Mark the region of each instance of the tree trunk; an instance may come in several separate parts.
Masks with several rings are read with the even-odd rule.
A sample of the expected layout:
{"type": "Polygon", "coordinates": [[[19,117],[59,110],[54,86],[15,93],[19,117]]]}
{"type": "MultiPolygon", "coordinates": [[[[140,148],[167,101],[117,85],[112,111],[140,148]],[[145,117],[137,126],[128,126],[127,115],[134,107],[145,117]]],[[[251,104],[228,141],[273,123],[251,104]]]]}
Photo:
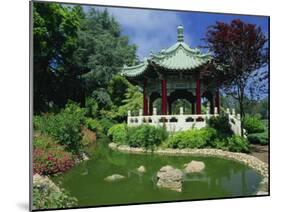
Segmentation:
{"type": "Polygon", "coordinates": [[[244,111],[243,105],[243,101],[241,98],[239,101],[239,106],[241,117],[240,121],[241,119],[241,136],[243,137],[244,136],[243,127],[243,120],[245,116],[244,111]]]}

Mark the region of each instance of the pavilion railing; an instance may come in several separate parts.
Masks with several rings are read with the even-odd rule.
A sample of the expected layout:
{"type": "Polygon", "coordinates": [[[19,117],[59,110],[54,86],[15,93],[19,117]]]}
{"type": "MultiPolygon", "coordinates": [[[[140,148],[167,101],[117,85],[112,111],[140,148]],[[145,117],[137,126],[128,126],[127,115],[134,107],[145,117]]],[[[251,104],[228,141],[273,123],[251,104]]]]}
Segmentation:
{"type": "MultiPolygon", "coordinates": [[[[207,121],[210,117],[220,115],[217,113],[217,109],[215,106],[214,114],[210,114],[208,108],[206,114],[183,114],[183,109],[181,106],[180,110],[180,114],[172,115],[158,115],[156,109],[157,108],[153,108],[153,115],[144,116],[141,108],[138,116],[132,116],[129,110],[128,113],[127,122],[128,126],[138,126],[142,124],[146,124],[154,126],[165,127],[170,132],[181,131],[190,129],[195,128],[199,129],[207,126],[207,121]]],[[[233,109],[231,114],[229,109],[227,109],[227,114],[232,131],[236,134],[241,135],[241,122],[239,114],[235,114],[235,110],[233,109]]]]}

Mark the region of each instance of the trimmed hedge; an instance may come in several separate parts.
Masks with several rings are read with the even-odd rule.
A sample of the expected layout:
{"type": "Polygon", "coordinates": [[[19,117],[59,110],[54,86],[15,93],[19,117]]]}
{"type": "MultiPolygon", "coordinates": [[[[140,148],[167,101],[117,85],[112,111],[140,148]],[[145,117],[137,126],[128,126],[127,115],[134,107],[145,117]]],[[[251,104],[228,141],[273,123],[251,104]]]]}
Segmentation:
{"type": "Polygon", "coordinates": [[[164,141],[168,136],[168,134],[166,130],[166,129],[158,127],[159,128],[147,125],[142,125],[140,126],[135,128],[133,127],[128,129],[128,145],[132,147],[143,147],[146,149],[154,149],[155,146],[159,146],[163,140],[164,141]]]}
{"type": "Polygon", "coordinates": [[[113,142],[120,144],[125,144],[130,146],[131,147],[142,147],[146,149],[153,149],[157,146],[159,146],[162,142],[163,141],[167,139],[168,135],[168,134],[165,128],[156,127],[143,124],[143,125],[136,127],[126,127],[126,124],[117,124],[113,126],[108,130],[108,137],[109,135],[113,142]]]}
{"type": "Polygon", "coordinates": [[[181,148],[179,149],[186,148],[203,148],[207,146],[211,143],[212,140],[216,138],[217,134],[216,130],[211,128],[204,128],[200,129],[192,129],[185,131],[175,133],[171,135],[168,139],[166,143],[166,146],[172,148],[181,148]]]}

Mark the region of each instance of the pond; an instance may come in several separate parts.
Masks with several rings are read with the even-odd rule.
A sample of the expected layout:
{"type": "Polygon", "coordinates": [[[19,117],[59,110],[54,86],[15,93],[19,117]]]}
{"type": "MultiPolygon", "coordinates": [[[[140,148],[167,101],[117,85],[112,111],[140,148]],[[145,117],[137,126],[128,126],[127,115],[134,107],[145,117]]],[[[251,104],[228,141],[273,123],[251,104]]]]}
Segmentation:
{"type": "Polygon", "coordinates": [[[140,203],[157,202],[183,200],[229,197],[247,196],[252,195],[258,188],[259,183],[262,178],[257,172],[238,162],[230,160],[212,157],[182,156],[170,156],[151,154],[133,154],[123,153],[111,150],[107,147],[107,143],[99,142],[103,144],[97,145],[90,160],[81,163],[68,172],[62,175],[53,178],[54,182],[58,183],[78,199],[79,207],[121,204],[140,203]],[[184,164],[192,160],[204,161],[206,167],[203,173],[198,174],[187,174],[183,183],[182,192],[177,192],[158,188],[156,185],[156,173],[162,166],[169,165],[182,169],[184,164]],[[125,180],[117,182],[105,182],[104,178],[113,174],[120,174],[126,176],[125,180]],[[138,173],[136,169],[141,165],[145,166],[147,171],[142,175],[138,173]]]}

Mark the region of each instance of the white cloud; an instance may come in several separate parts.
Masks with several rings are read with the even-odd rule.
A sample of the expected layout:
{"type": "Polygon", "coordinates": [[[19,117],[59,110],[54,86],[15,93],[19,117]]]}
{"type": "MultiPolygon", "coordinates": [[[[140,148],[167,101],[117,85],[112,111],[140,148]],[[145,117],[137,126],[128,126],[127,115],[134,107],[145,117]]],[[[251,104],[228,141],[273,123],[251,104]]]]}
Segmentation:
{"type": "MultiPolygon", "coordinates": [[[[176,12],[165,11],[149,10],[136,9],[118,8],[108,8],[109,13],[113,15],[121,25],[122,29],[126,29],[126,32],[130,39],[130,42],[136,44],[138,47],[138,54],[140,58],[147,57],[151,51],[155,52],[159,51],[163,48],[167,48],[175,43],[177,39],[177,26],[181,24],[185,27],[188,27],[190,24],[181,20],[179,14],[176,12]]],[[[185,41],[190,42],[190,38],[185,33],[185,41]]]]}

